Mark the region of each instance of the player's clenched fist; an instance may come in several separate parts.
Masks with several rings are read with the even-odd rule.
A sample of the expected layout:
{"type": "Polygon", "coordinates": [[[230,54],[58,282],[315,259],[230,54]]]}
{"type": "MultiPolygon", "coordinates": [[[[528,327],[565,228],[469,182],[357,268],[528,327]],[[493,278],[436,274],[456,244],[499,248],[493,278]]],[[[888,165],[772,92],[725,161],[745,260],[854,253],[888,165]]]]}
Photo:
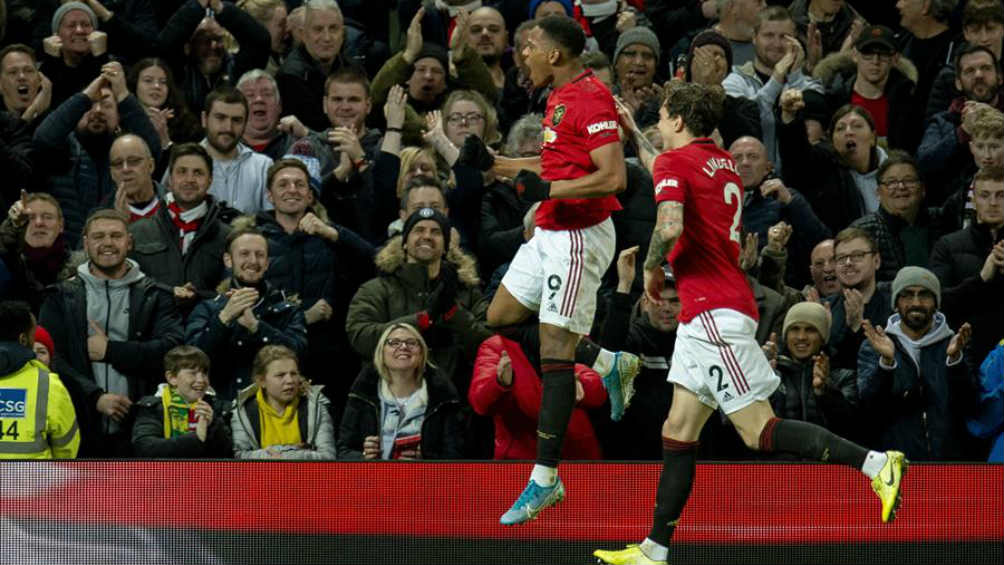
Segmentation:
{"type": "Polygon", "coordinates": [[[534,172],[526,169],[521,169],[514,179],[514,187],[524,200],[531,202],[536,202],[546,200],[549,198],[551,183],[544,180],[534,172]]]}

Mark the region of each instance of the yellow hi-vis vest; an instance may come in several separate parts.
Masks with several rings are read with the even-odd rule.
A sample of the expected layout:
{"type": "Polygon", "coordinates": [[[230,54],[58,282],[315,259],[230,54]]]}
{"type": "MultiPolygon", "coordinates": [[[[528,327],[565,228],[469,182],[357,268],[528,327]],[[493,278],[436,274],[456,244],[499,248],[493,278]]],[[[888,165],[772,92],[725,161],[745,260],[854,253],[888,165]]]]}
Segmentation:
{"type": "Polygon", "coordinates": [[[80,442],[80,437],[75,412],[68,392],[56,374],[50,373],[42,362],[31,360],[15,373],[0,377],[0,459],[47,459],[76,457],[80,442]]]}

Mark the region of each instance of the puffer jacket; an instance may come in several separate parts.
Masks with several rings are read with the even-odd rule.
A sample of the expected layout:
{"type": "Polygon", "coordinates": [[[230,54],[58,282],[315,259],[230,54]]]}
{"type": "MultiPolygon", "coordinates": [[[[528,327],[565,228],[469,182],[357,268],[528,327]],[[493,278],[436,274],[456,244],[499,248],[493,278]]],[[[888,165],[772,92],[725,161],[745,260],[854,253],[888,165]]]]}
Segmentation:
{"type": "Polygon", "coordinates": [[[944,315],[938,312],[931,330],[922,338],[919,356],[916,360],[908,353],[898,314],[890,316],[886,329],[895,346],[895,368],[881,366],[878,354],[867,340],[862,344],[858,357],[858,387],[862,413],[869,415],[870,437],[865,438],[866,446],[879,450],[896,449],[904,452],[909,459],[917,461],[956,460],[975,455],[967,451],[968,435],[964,420],[975,411],[978,399],[977,386],[963,361],[947,366],[947,348],[954,334],[948,327],[944,315]]]}
{"type": "MultiPolygon", "coordinates": [[[[922,135],[921,125],[923,120],[913,99],[917,81],[916,65],[901,55],[890,72],[884,91],[889,108],[887,136],[888,147],[905,150],[911,153],[915,151],[922,135]]],[[[842,106],[851,103],[854,85],[857,75],[856,65],[850,53],[834,52],[818,62],[813,71],[813,76],[823,84],[826,90],[825,96],[830,116],[842,106]]]]}
{"type": "MultiPolygon", "coordinates": [[[[464,434],[460,402],[456,387],[435,368],[427,367],[424,376],[428,394],[428,403],[421,427],[421,455],[423,459],[461,459],[464,434]]],[[[380,376],[372,365],[366,365],[353,384],[347,400],[338,435],[338,449],[343,459],[358,460],[362,459],[363,440],[368,436],[381,436],[381,401],[379,395],[380,376]]]]}
{"type": "Polygon", "coordinates": [[[302,308],[287,300],[285,293],[266,284],[264,293],[252,310],[259,323],[256,333],[252,334],[235,320],[225,326],[220,320],[219,315],[229,299],[226,293],[229,288],[230,281],[225,281],[220,288],[221,294],[199,303],[188,318],[185,335],[185,343],[199,347],[211,358],[223,361],[213,369],[215,388],[221,399],[227,402],[236,397],[237,393],[251,382],[251,368],[255,354],[265,345],[285,345],[301,356],[307,347],[306,324],[302,308]]]}
{"type": "MultiPolygon", "coordinates": [[[[541,378],[517,342],[496,335],[484,341],[479,349],[468,397],[471,407],[480,415],[493,417],[495,428],[494,458],[498,460],[509,459],[535,459],[537,447],[536,437],[542,391],[541,378]],[[497,368],[503,351],[507,353],[511,362],[513,378],[511,385],[506,388],[497,381],[497,368]]],[[[562,460],[571,459],[599,460],[603,458],[599,443],[586,410],[603,406],[607,396],[599,375],[585,365],[575,364],[575,378],[583,386],[584,396],[572,412],[565,435],[561,456],[562,460]]]]}
{"type": "Polygon", "coordinates": [[[980,274],[987,257],[995,244],[1004,240],[1004,228],[994,234],[987,227],[973,223],[967,228],[948,234],[936,242],[930,258],[930,269],[940,280],[942,287],[942,310],[954,326],[968,321],[974,330],[967,354],[973,373],[976,366],[995,346],[1004,333],[1004,275],[998,274],[989,281],[983,281],[980,274]]]}
{"type": "MultiPolygon", "coordinates": [[[[337,456],[337,447],[335,442],[334,427],[328,408],[330,401],[320,392],[323,387],[315,385],[310,387],[306,395],[300,397],[300,401],[297,407],[297,417],[301,440],[310,446],[306,449],[287,446],[277,449],[282,454],[277,458],[295,460],[334,460],[337,456]]],[[[230,424],[233,435],[234,454],[237,459],[269,459],[274,457],[269,452],[269,448],[261,448],[260,416],[256,396],[258,389],[257,383],[242,389],[233,404],[230,424]]]]}
{"type": "Polygon", "coordinates": [[[769,400],[778,418],[795,419],[817,424],[843,436],[856,436],[858,432],[855,424],[858,396],[856,374],[854,370],[831,368],[829,380],[822,395],[816,395],[812,386],[813,376],[813,363],[811,359],[805,363],[783,354],[778,357],[776,371],[782,382],[769,400]]]}
{"type": "Polygon", "coordinates": [[[346,321],[346,329],[351,345],[363,359],[371,359],[381,334],[388,325],[395,323],[408,323],[419,329],[428,344],[432,362],[438,366],[441,374],[455,382],[459,390],[466,391],[470,376],[469,369],[481,342],[491,335],[485,326],[487,303],[482,297],[474,259],[455,248],[450,249],[447,259],[457,270],[460,283],[457,298],[458,311],[447,322],[430,321],[425,311],[429,294],[436,288],[438,281],[429,279],[426,266],[415,263],[407,263],[400,236],[395,236],[376,256],[376,265],[380,274],[361,286],[350,303],[346,321]]]}
{"type": "Polygon", "coordinates": [[[193,283],[201,299],[210,298],[215,295],[214,289],[224,278],[224,268],[221,258],[226,248],[226,240],[231,228],[221,219],[222,209],[220,202],[207,195],[208,209],[197,230],[187,253],[182,255],[179,240],[179,231],[171,218],[166,205],[160,205],[154,216],[133,222],[129,227],[134,243],[130,257],[139,263],[144,273],[169,287],[182,286],[189,282],[193,283]]]}
{"type": "Polygon", "coordinates": [[[137,457],[161,458],[231,458],[233,453],[229,424],[230,414],[227,405],[217,399],[215,394],[208,394],[202,398],[212,406],[213,418],[208,428],[206,441],[201,441],[194,432],[177,437],[164,438],[164,411],[162,397],[168,387],[167,383],[162,383],[155,394],[141,399],[136,408],[137,414],[132,433],[132,443],[137,457]]]}

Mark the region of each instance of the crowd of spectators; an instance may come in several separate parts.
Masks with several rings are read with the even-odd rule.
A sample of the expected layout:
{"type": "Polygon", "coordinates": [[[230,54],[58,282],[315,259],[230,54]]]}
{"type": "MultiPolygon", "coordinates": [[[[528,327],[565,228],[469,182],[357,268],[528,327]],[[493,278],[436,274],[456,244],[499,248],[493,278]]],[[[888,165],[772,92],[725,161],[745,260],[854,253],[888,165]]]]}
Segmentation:
{"type": "MultiPolygon", "coordinates": [[[[656,124],[666,80],[722,85],[725,115],[712,138],[733,155],[743,186],[741,262],[761,310],[757,337],[783,382],[770,401],[778,415],[821,424],[874,450],[901,449],[913,461],[1002,459],[1004,321],[1004,7],[996,0],[824,0],[377,0],[4,0],[0,31],[0,204],[8,212],[0,227],[0,299],[26,302],[38,321],[34,352],[66,385],[78,417],[82,457],[214,457],[312,459],[533,459],[541,388],[537,331],[502,337],[485,324],[486,307],[518,247],[534,235],[535,209],[504,179],[458,162],[459,146],[472,134],[506,157],[538,155],[547,133],[540,127],[549,88],[533,88],[526,73],[526,35],[537,18],[556,16],[576,19],[589,37],[583,61],[617,96],[629,179],[614,215],[618,256],[606,271],[592,341],[642,356],[636,399],[618,423],[605,416],[606,393],[592,369],[576,366],[576,401],[563,456],[569,459],[660,459],[659,428],[673,397],[667,375],[680,308],[670,271],[661,303],[642,296],[639,273],[655,217],[650,163],[661,142],[656,124]]],[[[722,418],[713,418],[700,442],[702,458],[754,459],[722,418]]]]}

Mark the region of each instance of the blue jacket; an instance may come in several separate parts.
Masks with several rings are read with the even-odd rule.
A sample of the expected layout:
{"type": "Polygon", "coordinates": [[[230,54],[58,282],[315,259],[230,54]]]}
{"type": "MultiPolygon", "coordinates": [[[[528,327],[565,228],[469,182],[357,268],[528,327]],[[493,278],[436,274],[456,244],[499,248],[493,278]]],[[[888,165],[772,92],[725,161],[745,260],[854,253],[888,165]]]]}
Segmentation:
{"type": "Polygon", "coordinates": [[[1004,463],[1004,340],[1002,340],[983,362],[980,369],[981,381],[981,392],[978,411],[975,416],[967,421],[968,430],[975,436],[985,438],[996,436],[988,458],[988,462],[1004,463]]]}
{"type": "Polygon", "coordinates": [[[919,350],[915,359],[909,352],[908,339],[900,328],[900,315],[893,314],[885,328],[896,347],[895,368],[880,366],[879,355],[867,340],[862,344],[858,358],[858,389],[863,414],[870,418],[868,426],[872,431],[865,441],[868,446],[879,450],[896,449],[902,451],[912,460],[958,460],[965,457],[968,437],[964,421],[975,406],[976,389],[963,360],[948,366],[946,351],[954,332],[948,328],[944,315],[937,311],[932,329],[918,342],[919,350]]]}
{"type": "Polygon", "coordinates": [[[267,287],[264,295],[251,310],[260,323],[254,335],[235,321],[225,325],[220,321],[219,315],[228,301],[226,293],[198,303],[188,319],[185,335],[185,343],[199,347],[215,362],[212,371],[214,388],[222,401],[228,402],[237,397],[237,393],[251,383],[251,368],[255,355],[265,345],[285,345],[301,356],[307,347],[306,323],[302,308],[288,301],[282,291],[267,287]]]}

